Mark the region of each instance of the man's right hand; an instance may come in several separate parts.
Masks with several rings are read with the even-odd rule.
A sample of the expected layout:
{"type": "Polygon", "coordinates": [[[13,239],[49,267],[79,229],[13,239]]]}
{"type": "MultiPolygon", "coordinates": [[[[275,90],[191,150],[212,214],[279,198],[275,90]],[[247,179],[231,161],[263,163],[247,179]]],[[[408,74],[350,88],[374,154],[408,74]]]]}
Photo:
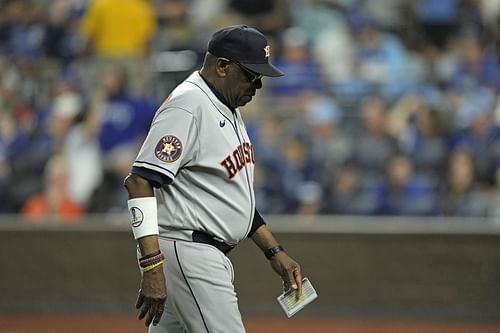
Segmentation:
{"type": "Polygon", "coordinates": [[[167,296],[166,282],[163,270],[163,264],[151,270],[143,273],[142,277],[141,286],[136,304],[136,308],[139,309],[139,314],[138,319],[141,320],[145,318],[145,325],[148,326],[152,323],[156,326],[159,322],[163,313],[167,296]]]}

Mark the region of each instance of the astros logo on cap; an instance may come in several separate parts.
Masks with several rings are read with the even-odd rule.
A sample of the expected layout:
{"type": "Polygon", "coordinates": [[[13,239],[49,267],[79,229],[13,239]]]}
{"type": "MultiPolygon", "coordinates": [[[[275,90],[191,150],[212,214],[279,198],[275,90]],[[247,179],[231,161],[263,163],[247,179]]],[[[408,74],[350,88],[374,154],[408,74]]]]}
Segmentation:
{"type": "Polygon", "coordinates": [[[176,161],[180,156],[182,152],[182,145],[180,140],[176,137],[172,135],[168,135],[161,138],[157,144],[155,148],[155,156],[162,161],[170,163],[176,161]]]}

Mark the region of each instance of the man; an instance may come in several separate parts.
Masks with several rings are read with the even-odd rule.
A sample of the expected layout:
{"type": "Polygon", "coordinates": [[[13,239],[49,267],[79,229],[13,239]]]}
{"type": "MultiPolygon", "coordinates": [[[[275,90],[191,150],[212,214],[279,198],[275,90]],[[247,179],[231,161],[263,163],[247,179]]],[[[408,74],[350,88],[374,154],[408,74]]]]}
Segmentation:
{"type": "Polygon", "coordinates": [[[144,318],[151,332],[245,332],[233,284],[233,272],[231,262],[225,255],[244,238],[250,237],[270,261],[271,267],[282,277],[285,289],[294,288],[298,297],[301,292],[301,273],[299,265],[284,252],[255,208],[253,184],[254,157],[253,150],[238,108],[250,102],[256,91],[262,87],[261,77],[266,76],[278,77],[284,74],[269,63],[269,48],[266,38],[255,29],[245,26],[232,26],[217,31],[210,40],[202,69],[193,73],[173,91],[156,113],[147,137],[125,182],[129,195],[128,205],[131,213],[134,235],[138,242],[141,257],[139,261],[143,274],[137,305],[140,320],[144,318]]]}

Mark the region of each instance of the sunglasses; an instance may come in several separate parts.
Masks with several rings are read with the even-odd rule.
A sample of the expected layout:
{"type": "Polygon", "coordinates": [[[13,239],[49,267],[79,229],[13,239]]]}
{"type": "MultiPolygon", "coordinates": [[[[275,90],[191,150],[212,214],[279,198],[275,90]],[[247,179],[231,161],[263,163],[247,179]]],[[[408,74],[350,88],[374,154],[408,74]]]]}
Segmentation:
{"type": "Polygon", "coordinates": [[[221,58],[230,63],[232,62],[233,63],[237,64],[240,69],[244,72],[248,79],[252,84],[259,80],[261,80],[264,76],[263,74],[259,74],[252,71],[246,68],[238,62],[230,60],[226,58],[221,58]]]}
{"type": "Polygon", "coordinates": [[[257,81],[262,79],[264,75],[262,74],[258,74],[252,71],[251,71],[240,64],[236,62],[235,62],[247,75],[248,78],[252,84],[256,82],[257,81]]]}

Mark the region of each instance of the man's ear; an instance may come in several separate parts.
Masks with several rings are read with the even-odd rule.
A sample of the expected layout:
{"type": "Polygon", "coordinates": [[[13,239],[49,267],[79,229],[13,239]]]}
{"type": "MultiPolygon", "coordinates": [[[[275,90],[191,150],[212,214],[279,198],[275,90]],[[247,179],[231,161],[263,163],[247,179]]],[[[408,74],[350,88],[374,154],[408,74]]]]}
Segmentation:
{"type": "Polygon", "coordinates": [[[222,58],[218,58],[216,62],[216,71],[218,76],[221,77],[225,77],[227,74],[227,70],[230,64],[230,62],[228,59],[222,58]]]}

